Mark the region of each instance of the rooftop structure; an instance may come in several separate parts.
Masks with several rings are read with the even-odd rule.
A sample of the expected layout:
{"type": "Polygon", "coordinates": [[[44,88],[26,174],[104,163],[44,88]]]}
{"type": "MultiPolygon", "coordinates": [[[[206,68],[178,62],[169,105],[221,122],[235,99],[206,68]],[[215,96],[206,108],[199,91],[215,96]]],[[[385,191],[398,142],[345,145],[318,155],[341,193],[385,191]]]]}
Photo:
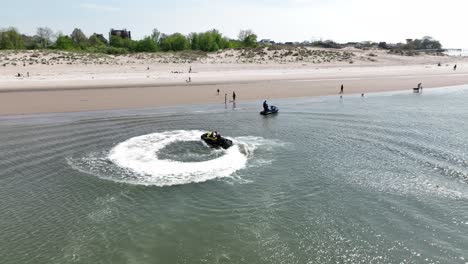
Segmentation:
{"type": "Polygon", "coordinates": [[[263,39],[261,40],[257,43],[267,45],[271,45],[275,44],[275,42],[269,39],[263,39]]]}
{"type": "Polygon", "coordinates": [[[126,30],[128,29],[123,29],[119,30],[111,29],[109,35],[109,39],[113,36],[119,36],[125,39],[131,39],[131,31],[126,30]]]}

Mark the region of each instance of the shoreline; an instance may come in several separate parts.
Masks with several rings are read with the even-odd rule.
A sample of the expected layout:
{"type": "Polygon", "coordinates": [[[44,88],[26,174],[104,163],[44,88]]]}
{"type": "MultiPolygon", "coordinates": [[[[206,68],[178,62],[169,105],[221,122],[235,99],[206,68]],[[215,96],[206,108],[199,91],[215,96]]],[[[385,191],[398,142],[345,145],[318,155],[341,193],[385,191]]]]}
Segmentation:
{"type": "MultiPolygon", "coordinates": [[[[339,96],[339,85],[334,81],[310,80],[284,80],[273,83],[267,82],[225,83],[203,84],[192,86],[180,86],[176,85],[168,86],[125,87],[117,88],[113,87],[99,88],[94,87],[71,89],[52,89],[36,91],[18,91],[0,92],[0,116],[12,116],[57,113],[86,112],[141,109],[150,108],[188,106],[189,105],[224,104],[224,96],[215,94],[216,87],[229,90],[227,98],[228,106],[232,104],[231,91],[236,91],[238,97],[237,102],[246,102],[268,100],[309,98],[325,96],[339,96]],[[194,96],[180,98],[177,94],[190,94],[194,96]],[[186,90],[191,88],[196,88],[191,91],[186,90]]],[[[403,89],[401,85],[392,85],[397,83],[390,78],[378,79],[386,83],[378,87],[363,89],[362,85],[375,83],[377,79],[357,80],[345,84],[345,92],[342,97],[364,94],[385,92],[402,91],[412,92],[412,87],[403,89]]],[[[468,84],[468,80],[453,81],[449,82],[437,80],[433,80],[434,85],[423,85],[425,89],[450,87],[468,84]]],[[[398,83],[415,83],[414,78],[400,80],[398,83]]]]}
{"type": "MultiPolygon", "coordinates": [[[[129,111],[142,112],[140,113],[159,111],[163,110],[162,113],[177,113],[176,108],[199,107],[214,107],[217,105],[224,105],[224,103],[215,103],[211,102],[209,103],[195,103],[176,105],[163,105],[146,107],[128,108],[118,108],[94,110],[51,112],[28,113],[24,114],[10,114],[4,115],[0,114],[0,121],[11,120],[26,118],[26,119],[39,117],[44,118],[72,114],[82,114],[86,115],[93,114],[111,113],[114,112],[116,113],[129,111]],[[170,112],[163,112],[166,110],[170,112]]],[[[334,95],[338,97],[335,99],[340,101],[339,94],[331,94],[329,95],[303,96],[297,97],[289,97],[275,98],[275,99],[284,101],[307,100],[313,100],[332,99],[334,95]]],[[[397,94],[415,94],[412,90],[404,89],[406,90],[387,90],[370,92],[365,94],[366,98],[380,95],[397,94]]],[[[460,89],[464,90],[468,88],[468,84],[457,85],[438,87],[424,88],[424,91],[432,92],[436,91],[456,89],[460,89]]],[[[360,93],[349,93],[342,99],[350,98],[355,99],[362,98],[360,93]]],[[[238,101],[241,103],[252,104],[258,101],[258,109],[261,110],[260,101],[254,99],[252,100],[248,100],[238,101]]],[[[233,102],[228,100],[227,106],[222,109],[232,109],[233,102]]]]}
{"type": "MultiPolygon", "coordinates": [[[[339,96],[340,86],[344,84],[344,95],[403,90],[411,91],[420,82],[424,88],[446,87],[468,84],[468,59],[459,61],[459,58],[430,56],[404,57],[387,54],[381,51],[372,51],[379,61],[371,62],[365,56],[371,51],[354,51],[359,59],[353,64],[337,61],[323,64],[291,63],[244,64],[240,63],[225,64],[231,57],[224,58],[222,54],[218,54],[217,63],[169,63],[162,64],[146,58],[114,65],[92,65],[87,61],[71,65],[27,65],[23,67],[4,67],[0,73],[0,116],[22,115],[48,113],[82,112],[121,109],[136,109],[186,105],[224,103],[225,93],[228,102],[232,100],[232,92],[237,92],[237,102],[255,101],[334,95],[339,96]],[[438,67],[435,61],[443,60],[443,65],[438,67]],[[14,77],[19,71],[23,73],[22,77],[14,77]],[[455,64],[459,65],[456,71],[451,67],[455,64]],[[195,70],[189,73],[189,66],[195,70]],[[221,90],[217,96],[217,89],[221,90]]],[[[13,55],[24,59],[29,54],[25,54],[13,55]]]]}
{"type": "MultiPolygon", "coordinates": [[[[238,102],[247,101],[280,99],[339,95],[339,88],[342,82],[344,86],[344,97],[353,94],[406,90],[410,91],[421,81],[421,77],[384,76],[386,77],[368,78],[358,77],[341,82],[341,78],[329,79],[289,79],[265,81],[219,82],[201,84],[179,85],[175,84],[158,86],[151,84],[139,86],[115,85],[109,84],[104,87],[97,86],[87,87],[82,86],[67,88],[46,88],[4,91],[0,91],[0,116],[11,115],[21,115],[47,113],[79,112],[124,109],[134,109],[201,104],[224,104],[224,94],[227,93],[227,101],[232,101],[232,91],[236,92],[238,102]],[[215,94],[219,87],[220,95],[215,94]]],[[[447,87],[468,84],[468,75],[463,75],[444,77],[436,75],[423,77],[423,88],[447,87]]]]}

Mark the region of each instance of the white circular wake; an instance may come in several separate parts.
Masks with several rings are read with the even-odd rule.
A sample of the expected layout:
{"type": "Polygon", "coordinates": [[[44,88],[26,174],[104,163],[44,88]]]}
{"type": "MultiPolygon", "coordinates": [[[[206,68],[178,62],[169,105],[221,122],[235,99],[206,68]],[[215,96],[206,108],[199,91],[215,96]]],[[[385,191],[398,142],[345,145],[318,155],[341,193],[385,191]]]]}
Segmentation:
{"type": "Polygon", "coordinates": [[[227,150],[215,150],[218,151],[223,151],[224,155],[211,160],[198,162],[184,162],[167,159],[162,159],[158,156],[160,151],[170,144],[178,142],[189,141],[199,141],[202,131],[192,131],[178,130],[165,132],[149,134],[132,138],[120,143],[111,150],[109,154],[108,159],[121,168],[131,171],[134,176],[137,183],[141,184],[162,186],[177,185],[191,183],[202,182],[218,178],[228,177],[237,171],[246,167],[249,155],[255,148],[257,144],[236,144],[236,140],[232,139],[235,145],[227,150]]]}

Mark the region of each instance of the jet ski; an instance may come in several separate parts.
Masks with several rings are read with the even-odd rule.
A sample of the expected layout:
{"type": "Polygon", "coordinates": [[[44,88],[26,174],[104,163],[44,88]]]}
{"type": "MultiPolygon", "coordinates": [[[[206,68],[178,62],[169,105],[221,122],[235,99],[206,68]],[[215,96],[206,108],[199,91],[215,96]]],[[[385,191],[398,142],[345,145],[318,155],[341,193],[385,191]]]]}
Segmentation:
{"type": "Polygon", "coordinates": [[[267,115],[274,114],[278,113],[279,109],[275,106],[270,106],[269,110],[267,111],[264,110],[259,113],[262,115],[267,115]]]}
{"type": "Polygon", "coordinates": [[[230,140],[226,138],[222,137],[216,132],[210,132],[201,135],[201,139],[211,147],[216,148],[220,148],[227,149],[233,145],[233,142],[230,140]]]}

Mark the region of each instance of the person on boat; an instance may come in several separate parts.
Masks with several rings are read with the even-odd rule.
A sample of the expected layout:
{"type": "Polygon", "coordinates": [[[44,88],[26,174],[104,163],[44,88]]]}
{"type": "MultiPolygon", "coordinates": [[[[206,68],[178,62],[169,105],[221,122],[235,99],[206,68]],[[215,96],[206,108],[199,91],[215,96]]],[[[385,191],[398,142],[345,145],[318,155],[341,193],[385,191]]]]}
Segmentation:
{"type": "Polygon", "coordinates": [[[266,100],[264,100],[263,104],[263,108],[265,112],[268,112],[269,111],[269,107],[266,100]]]}

